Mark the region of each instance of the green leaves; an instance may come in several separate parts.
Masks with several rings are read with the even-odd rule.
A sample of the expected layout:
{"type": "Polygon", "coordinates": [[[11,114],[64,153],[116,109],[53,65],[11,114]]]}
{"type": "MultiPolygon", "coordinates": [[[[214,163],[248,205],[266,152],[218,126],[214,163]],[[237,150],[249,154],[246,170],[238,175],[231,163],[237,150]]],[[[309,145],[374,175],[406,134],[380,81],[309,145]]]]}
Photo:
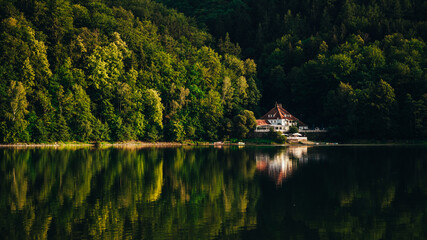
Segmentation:
{"type": "MultiPolygon", "coordinates": [[[[29,6],[20,6],[14,2],[9,4],[6,17],[1,19],[0,38],[0,75],[1,79],[0,96],[0,111],[5,112],[10,104],[8,87],[12,81],[20,82],[25,91],[28,111],[19,118],[27,122],[31,141],[38,142],[78,140],[83,141],[106,140],[118,141],[135,140],[158,140],[172,136],[173,140],[182,141],[188,138],[202,140],[216,140],[226,134],[221,127],[224,117],[231,119],[235,113],[247,108],[255,108],[261,96],[257,88],[256,65],[250,58],[244,61],[231,54],[240,55],[240,49],[227,35],[220,45],[223,56],[210,47],[211,35],[197,29],[185,16],[151,1],[129,1],[115,2],[91,1],[74,4],[68,0],[55,1],[37,1],[29,6]]],[[[9,119],[1,117],[3,135],[12,134],[7,129],[9,119]]]]}
{"type": "Polygon", "coordinates": [[[10,87],[8,93],[10,104],[9,112],[6,112],[6,115],[7,119],[13,122],[18,121],[21,119],[23,119],[28,112],[27,107],[28,107],[28,103],[26,99],[26,93],[23,84],[20,82],[11,81],[10,87]]]}
{"type": "Polygon", "coordinates": [[[10,142],[29,141],[29,135],[27,130],[28,122],[25,118],[28,113],[28,103],[26,97],[26,92],[24,87],[22,83],[20,82],[11,81],[9,90],[8,91],[8,99],[9,105],[5,112],[5,116],[7,120],[6,125],[8,129],[2,128],[4,137],[3,141],[10,142]]]}
{"type": "Polygon", "coordinates": [[[243,139],[249,136],[247,135],[256,128],[256,119],[253,112],[246,110],[244,110],[233,118],[234,126],[234,135],[236,138],[243,139]]]}
{"type": "Polygon", "coordinates": [[[71,121],[71,124],[76,134],[74,137],[81,141],[88,141],[92,136],[94,118],[91,112],[91,101],[88,95],[80,85],[75,84],[73,87],[73,101],[74,105],[72,110],[73,114],[72,113],[73,117],[71,121]]]}
{"type": "MultiPolygon", "coordinates": [[[[423,41],[412,39],[404,39],[400,34],[395,34],[373,43],[367,43],[361,36],[355,35],[350,36],[346,42],[330,50],[326,46],[326,41],[319,42],[319,53],[315,59],[307,61],[303,64],[286,71],[287,62],[277,65],[276,56],[283,54],[284,58],[293,56],[286,49],[286,37],[276,43],[277,47],[267,60],[274,65],[268,66],[269,80],[266,84],[264,96],[269,101],[275,100],[283,102],[296,109],[296,113],[303,117],[304,121],[310,124],[328,126],[339,131],[339,135],[343,138],[388,138],[402,134],[403,124],[400,116],[407,113],[403,110],[404,96],[408,93],[417,100],[427,91],[427,83],[421,76],[420,66],[425,66],[426,62],[419,58],[425,50],[425,45],[423,41]]],[[[304,49],[310,46],[309,41],[302,45],[304,49]]]]}

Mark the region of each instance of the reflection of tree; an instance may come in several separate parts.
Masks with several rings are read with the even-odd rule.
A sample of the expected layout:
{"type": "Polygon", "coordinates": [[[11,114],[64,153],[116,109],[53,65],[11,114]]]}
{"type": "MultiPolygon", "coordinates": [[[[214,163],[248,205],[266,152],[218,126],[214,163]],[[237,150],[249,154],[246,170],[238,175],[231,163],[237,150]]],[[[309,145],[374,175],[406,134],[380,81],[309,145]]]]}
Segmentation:
{"type": "Polygon", "coordinates": [[[425,158],[426,154],[425,149],[392,147],[384,148],[327,148],[308,148],[308,162],[302,166],[278,189],[269,182],[262,185],[262,192],[260,200],[257,230],[250,233],[247,237],[256,239],[260,237],[268,239],[416,239],[426,237],[427,183],[425,158]],[[328,161],[311,161],[311,156],[320,155],[327,156],[328,161]]]}
{"type": "Polygon", "coordinates": [[[258,185],[254,183],[255,163],[248,153],[239,149],[229,148],[221,150],[206,148],[196,148],[158,149],[152,148],[124,150],[110,149],[96,150],[92,149],[64,150],[47,149],[27,150],[0,150],[0,215],[0,231],[6,239],[48,238],[72,238],[77,237],[110,239],[125,238],[132,236],[142,236],[153,239],[162,238],[190,238],[199,237],[205,239],[238,234],[238,229],[254,227],[256,223],[256,204],[258,196],[258,185]]]}

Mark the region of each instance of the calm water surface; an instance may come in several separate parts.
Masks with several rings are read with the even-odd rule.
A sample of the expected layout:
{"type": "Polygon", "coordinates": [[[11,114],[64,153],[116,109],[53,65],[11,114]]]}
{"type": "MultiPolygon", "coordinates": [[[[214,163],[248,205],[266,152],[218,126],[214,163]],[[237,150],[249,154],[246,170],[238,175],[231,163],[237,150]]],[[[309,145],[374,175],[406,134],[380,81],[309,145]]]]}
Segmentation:
{"type": "Polygon", "coordinates": [[[427,234],[427,146],[396,146],[340,147],[287,147],[165,148],[119,149],[0,149],[0,239],[425,239],[427,234]]]}

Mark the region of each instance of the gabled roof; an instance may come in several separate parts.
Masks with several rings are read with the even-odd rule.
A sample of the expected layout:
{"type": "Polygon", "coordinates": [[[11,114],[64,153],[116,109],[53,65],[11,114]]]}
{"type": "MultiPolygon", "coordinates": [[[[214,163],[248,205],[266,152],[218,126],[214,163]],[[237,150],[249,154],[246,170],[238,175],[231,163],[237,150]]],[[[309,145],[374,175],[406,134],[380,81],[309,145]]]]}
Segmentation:
{"type": "Polygon", "coordinates": [[[273,108],[260,118],[262,120],[269,120],[280,119],[284,119],[292,121],[296,121],[301,126],[307,126],[304,123],[284,109],[281,104],[277,104],[277,102],[274,108],[273,108]]]}
{"type": "Polygon", "coordinates": [[[266,120],[258,119],[255,121],[257,122],[257,126],[269,125],[269,124],[266,120]]]}

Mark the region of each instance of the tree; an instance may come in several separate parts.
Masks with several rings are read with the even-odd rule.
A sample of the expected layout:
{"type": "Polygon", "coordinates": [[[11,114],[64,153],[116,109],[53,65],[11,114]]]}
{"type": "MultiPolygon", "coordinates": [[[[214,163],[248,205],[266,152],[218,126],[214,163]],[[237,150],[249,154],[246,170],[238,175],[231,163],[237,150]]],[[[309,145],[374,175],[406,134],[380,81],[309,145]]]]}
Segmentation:
{"type": "Polygon", "coordinates": [[[237,101],[240,104],[244,106],[247,105],[248,91],[248,89],[249,85],[248,85],[245,77],[243,76],[239,76],[236,82],[236,90],[235,88],[236,94],[234,95],[238,96],[237,101]]]}
{"type": "Polygon", "coordinates": [[[76,84],[72,87],[73,93],[73,99],[74,105],[72,111],[73,118],[71,121],[71,125],[73,129],[74,134],[74,138],[75,138],[81,141],[86,141],[90,140],[92,136],[94,117],[92,114],[90,104],[91,106],[91,101],[88,95],[80,85],[76,84]]]}
{"type": "Polygon", "coordinates": [[[37,115],[35,124],[32,128],[32,139],[36,142],[47,142],[52,140],[51,135],[55,130],[55,110],[51,103],[51,99],[50,95],[47,91],[43,89],[44,90],[39,90],[35,91],[34,98],[36,107],[34,109],[37,115]]]}
{"type": "Polygon", "coordinates": [[[202,109],[200,113],[200,117],[203,122],[202,122],[205,133],[205,138],[209,140],[218,140],[218,130],[220,125],[220,120],[223,116],[223,110],[221,96],[217,91],[210,90],[206,98],[202,100],[201,105],[202,109]]]}
{"type": "Polygon", "coordinates": [[[291,126],[288,131],[290,134],[296,133],[300,132],[299,131],[298,127],[294,126],[291,126]]]}
{"type": "Polygon", "coordinates": [[[26,87],[27,85],[30,89],[35,86],[35,73],[31,65],[29,58],[27,58],[24,62],[22,68],[22,75],[21,73],[22,78],[22,82],[24,82],[26,87]]]}
{"type": "Polygon", "coordinates": [[[223,80],[222,93],[222,103],[226,110],[230,112],[233,107],[233,104],[232,99],[233,101],[233,96],[234,88],[232,87],[231,80],[229,77],[225,77],[223,80]]]}
{"type": "MultiPolygon", "coordinates": [[[[385,137],[390,133],[392,113],[393,113],[396,106],[395,103],[396,103],[394,89],[388,83],[381,79],[377,83],[371,86],[368,90],[369,98],[365,104],[367,103],[368,114],[370,114],[371,121],[369,121],[370,125],[369,129],[375,129],[376,135],[379,137],[385,137]]],[[[365,131],[369,131],[367,128],[365,131]]]]}
{"type": "Polygon", "coordinates": [[[326,116],[329,118],[329,122],[330,126],[338,128],[341,133],[345,135],[355,137],[358,135],[357,113],[358,101],[355,91],[350,84],[341,82],[340,83],[337,89],[329,92],[325,105],[326,116]]]}
{"type": "Polygon", "coordinates": [[[5,132],[3,141],[8,142],[29,141],[29,134],[27,130],[28,122],[25,118],[26,114],[28,114],[28,109],[27,111],[28,103],[26,97],[26,92],[24,87],[21,82],[11,81],[9,90],[8,91],[8,96],[9,106],[5,113],[6,118],[7,122],[7,129],[4,129],[5,132]]]}
{"type": "Polygon", "coordinates": [[[234,131],[235,137],[240,138],[246,138],[250,132],[254,130],[256,127],[256,119],[253,112],[252,112],[248,110],[243,110],[240,114],[235,116],[233,120],[234,124],[234,131]]]}
{"type": "Polygon", "coordinates": [[[160,136],[160,134],[163,128],[163,122],[162,124],[163,114],[163,110],[164,108],[161,102],[161,99],[157,91],[152,89],[148,89],[144,94],[145,102],[144,104],[145,108],[145,116],[147,116],[147,138],[151,140],[157,140],[160,136]]]}
{"type": "Polygon", "coordinates": [[[226,33],[225,39],[224,40],[221,38],[218,43],[218,49],[219,53],[223,55],[228,54],[236,56],[240,56],[241,52],[241,50],[239,44],[233,44],[230,39],[229,33],[226,33]]]}
{"type": "Polygon", "coordinates": [[[185,139],[186,134],[184,128],[184,127],[181,122],[181,121],[174,119],[169,124],[169,129],[168,129],[171,134],[171,136],[170,140],[176,142],[183,142],[185,139]]]}
{"type": "Polygon", "coordinates": [[[71,140],[70,130],[64,117],[62,114],[58,114],[57,116],[57,120],[54,124],[54,126],[53,139],[61,141],[67,141],[71,140]]]}
{"type": "Polygon", "coordinates": [[[268,137],[271,141],[281,144],[285,143],[287,139],[286,136],[281,133],[274,130],[274,128],[270,128],[270,130],[268,134],[268,137]]]}

